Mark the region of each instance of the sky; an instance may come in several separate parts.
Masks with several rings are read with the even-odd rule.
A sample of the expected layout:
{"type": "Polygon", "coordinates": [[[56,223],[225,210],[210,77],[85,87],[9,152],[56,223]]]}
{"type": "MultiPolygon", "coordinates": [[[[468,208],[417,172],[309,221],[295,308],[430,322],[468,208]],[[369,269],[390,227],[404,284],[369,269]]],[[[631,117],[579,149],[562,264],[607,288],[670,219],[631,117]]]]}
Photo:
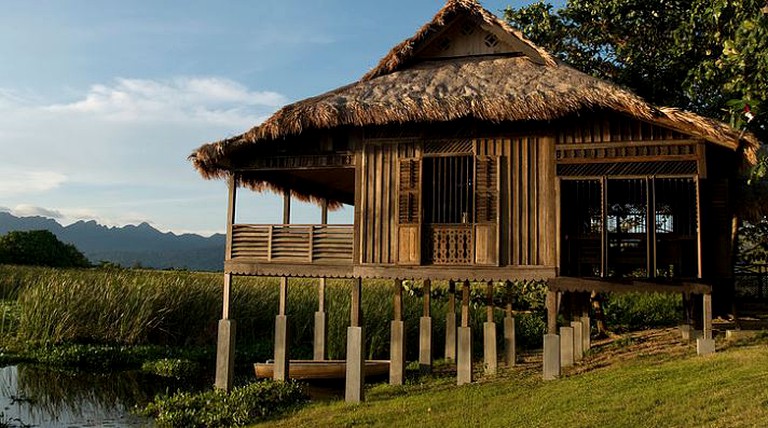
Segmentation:
{"type": "MultiPolygon", "coordinates": [[[[368,1],[339,0],[177,1],[48,0],[24,1],[0,0],[0,209],[21,216],[42,215],[66,224],[81,220],[95,220],[110,227],[146,222],[165,232],[210,234],[226,230],[226,185],[222,180],[204,181],[186,158],[198,146],[247,131],[284,105],[360,79],[394,45],[411,36],[443,6],[443,0],[406,0],[368,1]]],[[[238,222],[281,223],[282,203],[278,196],[241,190],[238,196],[238,222]]],[[[319,208],[293,201],[292,223],[319,223],[319,208]]],[[[484,0],[482,6],[499,16],[507,6],[518,7],[529,0],[484,0]]],[[[352,207],[330,214],[330,223],[352,223],[352,207]]]]}

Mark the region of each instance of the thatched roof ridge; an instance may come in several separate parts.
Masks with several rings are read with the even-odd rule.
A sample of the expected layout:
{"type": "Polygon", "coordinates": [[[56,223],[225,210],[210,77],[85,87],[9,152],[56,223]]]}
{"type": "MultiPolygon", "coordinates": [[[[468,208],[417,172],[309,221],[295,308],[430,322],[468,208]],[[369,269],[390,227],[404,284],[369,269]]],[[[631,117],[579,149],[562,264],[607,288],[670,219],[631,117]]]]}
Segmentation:
{"type": "Polygon", "coordinates": [[[405,40],[393,48],[385,57],[380,60],[379,64],[366,74],[361,80],[368,80],[391,73],[408,65],[414,57],[416,48],[430,37],[452,21],[456,16],[461,15],[473,17],[492,26],[498,26],[508,33],[514,36],[539,54],[542,60],[546,65],[555,66],[556,62],[552,55],[525,38],[521,32],[511,26],[505,21],[500,19],[485,9],[475,0],[448,0],[445,5],[435,16],[432,20],[420,28],[414,36],[405,40]]]}

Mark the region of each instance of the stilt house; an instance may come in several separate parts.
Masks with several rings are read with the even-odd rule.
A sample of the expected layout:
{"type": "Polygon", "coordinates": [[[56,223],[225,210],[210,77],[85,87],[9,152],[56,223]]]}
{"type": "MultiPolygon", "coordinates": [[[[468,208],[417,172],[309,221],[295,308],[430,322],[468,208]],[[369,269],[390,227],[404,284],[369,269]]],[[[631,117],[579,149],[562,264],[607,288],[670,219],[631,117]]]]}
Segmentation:
{"type": "MultiPolygon", "coordinates": [[[[229,181],[229,198],[223,318],[220,331],[217,385],[226,389],[231,382],[229,291],[233,274],[284,277],[276,329],[275,374],[284,377],[289,369],[285,346],[285,288],[290,277],[347,278],[355,282],[347,364],[347,399],[362,400],[359,306],[362,278],[438,280],[467,283],[539,279],[549,281],[549,338],[545,338],[545,377],[557,376],[561,340],[556,320],[559,303],[569,301],[576,331],[564,331],[588,343],[588,326],[580,325],[584,293],[595,291],[663,291],[703,296],[705,338],[711,338],[711,294],[729,293],[734,209],[730,188],[742,165],[753,162],[758,141],[724,124],[677,109],[654,106],[625,89],[590,76],[565,65],[472,0],[449,0],[432,21],[394,48],[359,81],[286,106],[258,126],[238,136],[202,146],[191,155],[192,162],[205,178],[221,178],[229,181]],[[286,210],[283,225],[234,224],[235,191],[240,187],[286,194],[286,210]],[[315,202],[326,208],[354,205],[354,224],[289,225],[290,197],[315,202]]],[[[468,359],[466,319],[458,332],[459,383],[471,381],[468,359]]],[[[396,383],[402,356],[393,339],[392,369],[396,383]]],[[[392,338],[398,334],[399,311],[395,309],[392,338]]]]}

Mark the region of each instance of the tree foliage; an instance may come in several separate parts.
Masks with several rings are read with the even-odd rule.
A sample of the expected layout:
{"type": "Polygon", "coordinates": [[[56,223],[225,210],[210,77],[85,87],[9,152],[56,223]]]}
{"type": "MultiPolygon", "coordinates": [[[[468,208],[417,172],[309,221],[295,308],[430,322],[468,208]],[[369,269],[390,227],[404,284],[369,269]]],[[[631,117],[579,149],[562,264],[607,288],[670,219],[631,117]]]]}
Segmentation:
{"type": "Polygon", "coordinates": [[[0,264],[30,265],[56,267],[87,267],[91,265],[86,257],[73,245],[62,243],[52,232],[45,230],[37,230],[35,231],[13,231],[0,238],[0,264]]]}
{"type": "Polygon", "coordinates": [[[654,104],[679,107],[726,121],[738,128],[746,125],[761,141],[768,141],[768,115],[766,101],[768,90],[768,17],[765,0],[569,0],[563,8],[555,9],[552,5],[540,2],[518,9],[508,8],[505,12],[506,19],[521,30],[531,39],[559,57],[563,61],[587,73],[625,86],[654,104]],[[747,125],[743,110],[748,103],[754,119],[747,125]]]}
{"type": "MultiPolygon", "coordinates": [[[[735,128],[751,131],[763,143],[768,142],[768,2],[764,0],[568,0],[563,8],[555,9],[550,3],[537,2],[519,9],[507,8],[505,18],[532,40],[579,70],[626,87],[656,105],[678,107],[727,122],[735,128]]],[[[741,213],[748,222],[740,232],[747,241],[753,243],[763,242],[768,220],[765,216],[768,205],[768,157],[764,146],[745,186],[740,187],[741,213]]]]}

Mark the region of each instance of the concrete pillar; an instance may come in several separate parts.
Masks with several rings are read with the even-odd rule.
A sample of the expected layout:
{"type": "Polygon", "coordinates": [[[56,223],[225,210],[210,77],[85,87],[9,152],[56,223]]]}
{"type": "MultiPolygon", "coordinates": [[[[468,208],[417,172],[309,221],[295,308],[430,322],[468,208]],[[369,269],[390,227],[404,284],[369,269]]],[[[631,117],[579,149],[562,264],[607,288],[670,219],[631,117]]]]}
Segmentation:
{"type": "Polygon", "coordinates": [[[225,319],[221,319],[218,324],[217,353],[215,383],[215,388],[230,392],[233,386],[234,368],[236,325],[235,320],[225,319]]]}
{"type": "Polygon", "coordinates": [[[365,365],[363,349],[364,338],[362,327],[354,327],[350,326],[347,330],[346,376],[345,395],[345,401],[349,403],[358,403],[364,401],[364,379],[365,365]]]}
{"type": "Polygon", "coordinates": [[[458,329],[457,371],[457,384],[460,385],[473,382],[472,365],[472,346],[471,329],[469,326],[469,309],[470,287],[469,281],[465,279],[462,289],[461,320],[461,325],[458,329]]]}
{"type": "Polygon", "coordinates": [[[317,311],[314,315],[314,331],[313,354],[313,360],[325,360],[326,352],[327,315],[325,311],[317,311]]]}
{"type": "Polygon", "coordinates": [[[327,315],[325,311],[325,293],[326,279],[322,277],[319,282],[318,291],[318,311],[315,312],[314,317],[314,329],[313,352],[313,360],[325,360],[326,354],[327,319],[327,315]]]}
{"type": "Polygon", "coordinates": [[[578,362],[582,360],[584,355],[583,348],[583,338],[582,340],[583,328],[581,321],[573,321],[570,323],[573,330],[573,357],[575,362],[578,362]]]}
{"type": "Polygon", "coordinates": [[[275,321],[274,363],[273,375],[273,379],[283,381],[287,380],[289,376],[288,325],[288,317],[285,315],[277,315],[275,321]]]}
{"type": "Polygon", "coordinates": [[[554,380],[560,376],[560,337],[556,334],[544,334],[543,353],[543,380],[554,380]]]}
{"type": "Polygon", "coordinates": [[[389,382],[393,385],[403,385],[405,374],[405,328],[402,315],[403,310],[402,297],[402,280],[395,279],[393,283],[393,320],[391,324],[390,353],[390,363],[389,382]]]}
{"type": "Polygon", "coordinates": [[[703,332],[702,337],[697,339],[697,355],[708,355],[715,352],[715,343],[713,338],[712,325],[712,307],[711,294],[704,294],[702,298],[703,300],[703,332]]]}
{"type": "Polygon", "coordinates": [[[472,350],[471,327],[458,327],[458,343],[457,366],[457,385],[461,385],[473,382],[472,363],[472,350]]]}
{"type": "Polygon", "coordinates": [[[362,326],[362,312],[361,304],[362,282],[361,278],[355,278],[352,285],[350,315],[350,326],[347,330],[346,376],[345,395],[345,401],[351,403],[357,403],[364,400],[364,383],[365,367],[364,352],[363,348],[364,344],[364,332],[362,326]]]}
{"type": "Polygon", "coordinates": [[[431,291],[431,281],[427,278],[423,283],[423,315],[420,319],[419,326],[419,365],[421,373],[430,373],[432,368],[432,346],[431,291]]]}
{"type": "Polygon", "coordinates": [[[559,331],[560,333],[560,363],[561,367],[570,367],[574,365],[574,327],[560,327],[559,331]]]}
{"type": "Polygon", "coordinates": [[[582,315],[579,320],[581,321],[583,329],[582,337],[582,341],[583,345],[582,346],[584,352],[588,351],[591,347],[591,318],[587,315],[582,315]]]}
{"type": "Polygon", "coordinates": [[[389,378],[389,383],[392,385],[403,385],[405,376],[405,330],[403,321],[391,321],[390,363],[389,378]]]}
{"type": "Polygon", "coordinates": [[[516,362],[516,347],[515,318],[508,315],[504,319],[504,338],[505,362],[507,366],[513,366],[516,362]]]}
{"type": "Polygon", "coordinates": [[[494,321],[494,303],[493,299],[494,289],[493,282],[488,281],[486,295],[486,311],[487,319],[484,325],[483,333],[484,343],[483,353],[484,355],[484,370],[485,374],[496,374],[497,370],[497,358],[496,325],[494,321]]]}
{"type": "Polygon", "coordinates": [[[446,313],[446,325],[445,330],[446,334],[445,339],[445,359],[455,361],[456,359],[456,327],[455,284],[453,280],[449,281],[448,300],[448,307],[446,313]]]}

